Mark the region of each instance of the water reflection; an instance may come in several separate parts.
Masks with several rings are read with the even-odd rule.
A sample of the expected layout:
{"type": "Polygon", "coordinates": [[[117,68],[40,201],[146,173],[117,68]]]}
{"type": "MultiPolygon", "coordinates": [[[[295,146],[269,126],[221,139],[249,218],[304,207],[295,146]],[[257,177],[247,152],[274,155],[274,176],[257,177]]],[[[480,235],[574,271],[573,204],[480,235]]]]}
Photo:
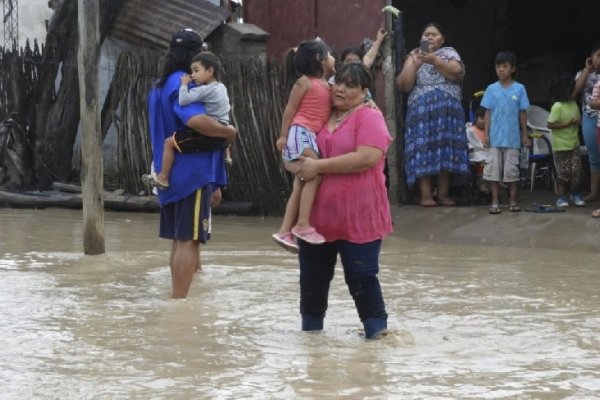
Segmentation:
{"type": "Polygon", "coordinates": [[[362,330],[341,273],[337,269],[324,333],[308,334],[299,331],[297,261],[270,242],[270,234],[279,225],[279,219],[216,217],[212,242],[203,249],[204,271],[196,276],[187,301],[169,301],[168,243],[156,238],[156,214],[108,213],[106,217],[107,255],[91,257],[82,255],[80,213],[72,210],[0,210],[0,379],[3,398],[218,399],[273,399],[337,397],[358,398],[426,398],[529,399],[595,398],[600,390],[600,300],[597,288],[600,276],[595,253],[451,245],[407,239],[401,229],[383,245],[381,278],[390,318],[391,334],[380,341],[365,342],[360,335],[362,330]]]}

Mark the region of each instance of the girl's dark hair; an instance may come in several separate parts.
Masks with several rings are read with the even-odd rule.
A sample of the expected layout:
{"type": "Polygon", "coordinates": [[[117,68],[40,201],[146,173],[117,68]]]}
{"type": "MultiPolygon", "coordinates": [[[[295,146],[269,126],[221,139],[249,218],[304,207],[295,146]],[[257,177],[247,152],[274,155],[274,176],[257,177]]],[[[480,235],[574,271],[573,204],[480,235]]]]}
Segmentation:
{"type": "Polygon", "coordinates": [[[475,117],[477,118],[479,117],[484,118],[485,116],[486,109],[482,107],[478,107],[475,113],[475,117]]]}
{"type": "Polygon", "coordinates": [[[362,61],[366,52],[362,49],[357,47],[351,47],[344,49],[341,54],[340,59],[340,60],[343,64],[344,63],[347,56],[352,54],[355,55],[362,61]]]}
{"type": "Polygon", "coordinates": [[[163,68],[162,73],[156,85],[158,87],[162,87],[171,74],[177,71],[184,71],[188,73],[191,72],[190,68],[192,57],[202,49],[202,45],[194,48],[175,47],[171,47],[165,56],[163,63],[163,68]]]}
{"type": "Polygon", "coordinates": [[[338,69],[335,75],[335,84],[344,84],[350,87],[359,87],[362,89],[370,89],[372,84],[372,76],[363,64],[356,63],[344,64],[340,69],[338,69]]]}
{"type": "Polygon", "coordinates": [[[326,59],[329,53],[329,48],[323,41],[319,39],[303,41],[296,49],[289,50],[286,59],[286,64],[288,72],[293,72],[297,77],[301,75],[312,76],[321,76],[323,73],[321,62],[326,59]]]}
{"type": "Polygon", "coordinates": [[[554,79],[550,81],[550,93],[553,101],[558,102],[564,102],[572,100],[573,96],[572,95],[574,84],[574,79],[570,76],[565,75],[554,79]]]}
{"type": "Polygon", "coordinates": [[[517,57],[513,52],[509,51],[501,51],[496,55],[495,60],[495,65],[497,65],[507,63],[514,67],[518,66],[517,65],[517,57]]]}
{"type": "Polygon", "coordinates": [[[589,54],[593,55],[596,51],[600,50],[600,42],[598,42],[594,44],[591,50],[591,53],[589,54]]]}
{"type": "Polygon", "coordinates": [[[213,53],[208,51],[204,51],[195,55],[192,59],[190,63],[198,62],[202,64],[206,69],[211,68],[213,69],[213,76],[215,80],[220,81],[220,77],[222,73],[221,70],[222,70],[221,63],[218,57],[213,53]]]}

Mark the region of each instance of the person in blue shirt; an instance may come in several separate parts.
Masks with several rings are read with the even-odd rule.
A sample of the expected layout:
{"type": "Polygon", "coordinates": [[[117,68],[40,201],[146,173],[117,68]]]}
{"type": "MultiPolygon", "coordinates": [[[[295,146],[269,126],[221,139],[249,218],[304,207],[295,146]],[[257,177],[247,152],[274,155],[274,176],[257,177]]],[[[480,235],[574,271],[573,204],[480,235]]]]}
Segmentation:
{"type": "Polygon", "coordinates": [[[527,130],[527,118],[526,111],[529,106],[529,100],[524,86],[513,79],[517,63],[517,58],[515,54],[509,51],[500,51],[495,58],[495,69],[499,80],[488,86],[481,101],[480,106],[486,109],[485,116],[485,126],[484,145],[488,147],[492,157],[491,162],[484,167],[483,178],[490,183],[492,198],[489,210],[490,214],[497,214],[501,212],[499,205],[499,190],[500,182],[504,182],[509,187],[509,211],[521,211],[517,198],[518,183],[520,178],[519,169],[519,157],[521,146],[530,146],[527,130]]]}
{"type": "MultiPolygon", "coordinates": [[[[211,205],[220,201],[220,187],[227,184],[226,169],[222,149],[209,149],[193,153],[176,153],[170,176],[170,186],[157,192],[160,206],[160,221],[159,236],[173,241],[171,246],[170,263],[172,282],[171,298],[186,298],[195,272],[200,265],[199,246],[210,238],[211,205]]],[[[186,106],[179,106],[178,97],[182,75],[190,73],[190,62],[193,56],[203,50],[204,42],[198,34],[190,29],[183,29],[176,32],[171,38],[168,51],[164,59],[162,75],[151,89],[147,98],[148,102],[149,133],[152,147],[154,170],[160,172],[162,165],[162,157],[165,140],[177,131],[184,130],[186,126],[209,137],[221,137],[232,143],[236,136],[235,127],[223,125],[209,116],[201,103],[192,103],[186,106]]]]}

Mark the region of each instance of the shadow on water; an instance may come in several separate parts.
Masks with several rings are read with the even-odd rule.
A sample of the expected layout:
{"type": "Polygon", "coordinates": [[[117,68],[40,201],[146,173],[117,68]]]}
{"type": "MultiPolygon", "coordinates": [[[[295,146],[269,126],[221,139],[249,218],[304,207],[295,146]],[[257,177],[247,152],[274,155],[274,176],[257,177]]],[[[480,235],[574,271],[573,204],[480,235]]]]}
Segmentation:
{"type": "MultiPolygon", "coordinates": [[[[600,277],[596,253],[549,249],[538,251],[529,244],[515,248],[482,244],[470,239],[463,245],[454,237],[433,241],[440,233],[422,222],[416,229],[406,211],[396,219],[396,233],[385,240],[381,260],[381,279],[390,319],[390,334],[379,341],[364,341],[361,326],[339,268],[336,270],[324,332],[307,334],[299,331],[297,260],[271,242],[270,236],[281,220],[255,217],[215,217],[211,243],[203,248],[203,271],[197,275],[187,301],[169,301],[168,242],[156,238],[157,214],[106,213],[106,255],[92,257],[82,255],[80,212],[69,210],[24,210],[0,209],[0,379],[3,398],[218,399],[273,399],[337,397],[358,398],[427,398],[530,399],[595,398],[600,390],[600,299],[596,285],[600,277]]],[[[464,225],[456,223],[455,231],[465,232],[464,225]]]]}

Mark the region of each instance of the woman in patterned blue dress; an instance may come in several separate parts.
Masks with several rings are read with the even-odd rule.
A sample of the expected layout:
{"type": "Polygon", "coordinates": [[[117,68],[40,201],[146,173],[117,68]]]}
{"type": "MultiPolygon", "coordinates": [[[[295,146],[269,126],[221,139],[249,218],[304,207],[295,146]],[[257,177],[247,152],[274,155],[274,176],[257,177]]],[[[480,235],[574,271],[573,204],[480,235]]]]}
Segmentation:
{"type": "Polygon", "coordinates": [[[410,52],[396,81],[397,88],[406,93],[410,92],[407,105],[405,140],[405,170],[408,187],[417,186],[419,196],[418,203],[423,206],[453,206],[454,202],[449,196],[450,174],[468,175],[469,169],[467,139],[465,131],[465,117],[461,102],[462,96],[462,83],[465,73],[465,68],[456,50],[451,47],[442,47],[445,41],[441,27],[435,23],[430,23],[425,26],[421,39],[427,42],[410,52]],[[432,177],[437,176],[437,201],[434,199],[432,177]]]}

